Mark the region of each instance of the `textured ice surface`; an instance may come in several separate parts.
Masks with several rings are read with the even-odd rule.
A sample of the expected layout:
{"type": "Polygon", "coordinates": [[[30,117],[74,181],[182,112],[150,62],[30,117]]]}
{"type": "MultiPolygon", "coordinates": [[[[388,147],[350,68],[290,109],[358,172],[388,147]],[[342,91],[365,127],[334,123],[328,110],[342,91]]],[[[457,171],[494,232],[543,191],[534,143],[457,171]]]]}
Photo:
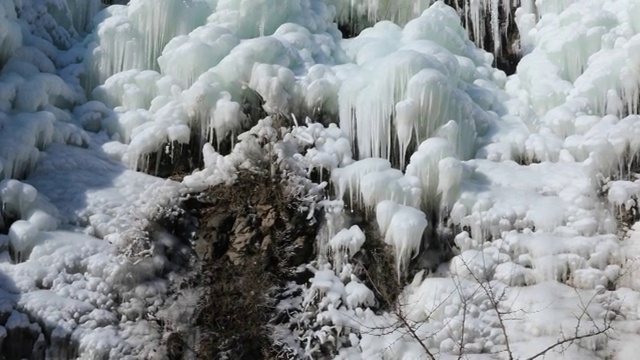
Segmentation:
{"type": "MultiPolygon", "coordinates": [[[[332,197],[319,203],[327,218],[318,239],[318,256],[294,316],[308,327],[281,342],[300,345],[298,355],[318,354],[320,344],[333,344],[338,359],[413,359],[425,354],[422,344],[438,355],[490,357],[508,349],[517,357],[527,357],[565,337],[587,333],[613,319],[614,333],[586,338],[563,347],[563,357],[631,359],[637,351],[639,284],[635,270],[639,252],[637,223],[625,236],[617,221],[637,214],[638,184],[633,178],[640,146],[638,107],[640,76],[640,7],[635,0],[524,1],[516,16],[526,54],[511,78],[491,67],[494,58],[472,44],[454,9],[428,2],[338,1],[132,0],[128,6],[102,7],[99,1],[0,0],[0,226],[7,235],[0,235],[0,329],[2,348],[21,358],[37,353],[52,358],[152,358],[162,352],[159,325],[145,320],[149,314],[175,316],[181,311],[162,308],[170,283],[161,276],[186,247],[154,224],[157,219],[171,215],[185,186],[193,192],[236,179],[237,173],[259,163],[288,173],[291,192],[304,197],[311,215],[321,194],[332,197]],[[373,312],[376,297],[351,261],[367,242],[361,228],[349,226],[347,210],[362,207],[368,220],[375,218],[383,239],[395,252],[398,275],[405,274],[409,261],[429,263],[430,245],[454,246],[453,257],[431,274],[419,273],[403,292],[396,307],[415,328],[411,336],[393,313],[373,312]],[[147,168],[153,158],[195,141],[203,150],[204,167],[186,177],[183,185],[133,171],[147,168]],[[361,23],[382,20],[352,39],[342,39],[336,24],[341,18],[361,23]],[[334,194],[308,179],[314,171],[330,179],[334,194]],[[454,232],[451,244],[437,244],[445,228],[454,232]],[[221,154],[224,141],[232,142],[230,154],[221,154]],[[26,340],[20,343],[7,340],[19,335],[26,340]]],[[[478,43],[488,21],[495,39],[499,12],[510,13],[511,1],[459,1],[478,43]]]]}
{"type": "MultiPolygon", "coordinates": [[[[189,1],[178,12],[181,20],[170,27],[157,27],[157,21],[141,16],[149,5],[146,0],[134,0],[129,7],[110,7],[98,16],[99,24],[87,41],[92,52],[84,61],[90,72],[83,77],[94,98],[114,107],[118,119],[108,127],[113,139],[126,143],[121,158],[132,166],[145,166],[145,157],[162,149],[166,142],[186,143],[196,139],[202,143],[210,139],[218,143],[228,136],[235,137],[247,124],[247,107],[262,106],[268,115],[310,117],[315,120],[335,120],[339,115],[341,127],[353,142],[358,141],[358,157],[381,156],[403,165],[412,142],[420,142],[437,133],[450,140],[461,157],[469,158],[476,152],[476,135],[482,135],[501,109],[494,90],[504,82],[504,74],[491,68],[492,56],[475,48],[462,27],[454,10],[439,2],[402,28],[384,21],[353,39],[343,41],[332,18],[332,7],[319,0],[286,3],[277,11],[266,2],[253,5],[265,11],[247,10],[248,3],[220,2],[216,6],[200,1],[189,1]],[[154,30],[140,34],[143,24],[154,30]],[[123,64],[104,64],[116,60],[123,64]]],[[[157,11],[160,19],[171,11],[164,1],[157,11]]]]}
{"type": "Polygon", "coordinates": [[[163,246],[156,244],[152,258],[150,250],[155,236],[150,230],[154,222],[170,213],[179,200],[179,185],[136,172],[113,160],[113,148],[101,148],[107,133],[117,134],[112,110],[97,102],[87,103],[86,91],[81,86],[82,58],[87,49],[81,44],[82,36],[91,30],[91,18],[104,7],[100,1],[4,1],[0,2],[0,149],[0,227],[5,235],[0,235],[0,310],[2,320],[2,354],[13,358],[153,358],[160,348],[161,332],[157,325],[146,321],[147,314],[157,312],[163,304],[169,284],[158,276],[168,265],[166,248],[178,249],[177,243],[165,241],[163,246]],[[105,130],[105,135],[88,134],[86,130],[96,133],[105,130]],[[167,194],[159,202],[156,192],[167,194]]]}

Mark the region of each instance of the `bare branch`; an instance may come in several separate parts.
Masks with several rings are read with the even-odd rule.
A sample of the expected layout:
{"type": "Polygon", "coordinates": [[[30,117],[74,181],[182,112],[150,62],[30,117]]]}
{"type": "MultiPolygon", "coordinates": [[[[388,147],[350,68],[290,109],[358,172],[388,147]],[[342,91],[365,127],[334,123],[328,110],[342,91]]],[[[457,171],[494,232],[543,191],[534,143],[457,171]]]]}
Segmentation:
{"type": "Polygon", "coordinates": [[[561,346],[568,343],[572,343],[579,340],[591,337],[600,335],[605,333],[611,329],[611,325],[609,322],[605,327],[597,331],[588,333],[581,335],[557,341],[557,342],[551,345],[534,355],[525,360],[532,360],[545,355],[548,352],[552,350],[557,347],[561,346]]]}
{"type": "MultiPolygon", "coordinates": [[[[502,316],[503,314],[499,308],[499,300],[496,300],[496,296],[490,284],[487,287],[487,282],[480,280],[470,268],[466,261],[461,258],[464,265],[474,280],[483,290],[489,299],[493,308],[496,312],[498,319],[499,325],[503,334],[505,338],[505,345],[509,360],[513,360],[513,353],[510,347],[510,343],[504,320],[502,316]]],[[[504,295],[504,290],[501,296],[502,298],[504,295]]]]}
{"type": "MultiPolygon", "coordinates": [[[[404,316],[402,312],[401,307],[399,305],[395,307],[396,309],[395,314],[402,324],[407,330],[409,333],[418,343],[423,349],[428,357],[432,360],[436,359],[432,352],[431,352],[423,341],[417,334],[414,328],[409,324],[407,320],[404,316]]],[[[366,268],[364,272],[374,289],[374,290],[380,294],[384,293],[380,292],[376,285],[371,279],[366,268]]],[[[385,298],[384,301],[390,306],[390,300],[385,298]]]]}
{"type": "Polygon", "coordinates": [[[413,328],[407,321],[401,311],[401,310],[398,309],[397,313],[395,314],[401,321],[405,326],[409,332],[412,337],[416,340],[423,349],[427,355],[430,359],[435,360],[435,358],[426,345],[419,337],[416,333],[413,328]]]}

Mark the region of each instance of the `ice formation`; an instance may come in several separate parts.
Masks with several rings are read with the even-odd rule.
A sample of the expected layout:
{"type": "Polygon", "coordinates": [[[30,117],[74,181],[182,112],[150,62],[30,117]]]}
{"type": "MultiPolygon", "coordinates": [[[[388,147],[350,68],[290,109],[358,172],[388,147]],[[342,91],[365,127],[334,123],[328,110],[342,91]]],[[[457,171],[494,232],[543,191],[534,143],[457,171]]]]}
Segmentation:
{"type": "Polygon", "coordinates": [[[2,354],[12,358],[120,358],[135,357],[152,358],[161,340],[161,332],[156,325],[142,318],[160,309],[170,286],[166,280],[156,276],[176,260],[171,253],[181,248],[179,243],[167,243],[165,250],[158,244],[155,259],[140,253],[142,243],[154,241],[148,226],[175,209],[180,197],[179,185],[128,170],[123,165],[109,159],[102,149],[103,139],[99,132],[108,129],[114,121],[113,112],[103,104],[87,102],[86,92],[81,86],[82,58],[87,49],[82,45],[83,36],[91,30],[92,18],[105,6],[99,1],[18,1],[2,0],[0,4],[0,176],[0,226],[3,230],[0,265],[2,273],[1,297],[3,318],[2,331],[10,340],[2,345],[2,354]],[[161,188],[166,197],[149,196],[161,188]]]}
{"type": "Polygon", "coordinates": [[[397,204],[390,200],[386,200],[379,203],[376,208],[376,217],[378,225],[386,243],[392,245],[395,250],[397,271],[399,276],[405,272],[407,268],[409,260],[413,257],[418,254],[423,240],[423,235],[428,225],[428,223],[423,212],[415,208],[397,204]]]}
{"type": "MultiPolygon", "coordinates": [[[[521,62],[515,75],[506,81],[506,95],[497,90],[490,96],[501,105],[494,108],[485,125],[489,130],[478,134],[468,156],[457,147],[455,132],[447,129],[430,134],[441,138],[429,139],[412,154],[405,175],[380,162],[380,166],[360,164],[363,173],[347,166],[333,173],[339,199],[347,193],[352,202],[366,206],[378,200],[378,223],[384,235],[398,209],[378,188],[402,176],[413,175],[420,181],[421,209],[439,214],[438,220],[467,231],[456,236],[455,243],[460,253],[436,273],[446,277],[419,277],[405,290],[406,316],[422,324],[413,329],[423,344],[417,345],[414,338],[382,330],[397,325],[397,318],[359,314],[369,323],[360,324],[359,353],[344,348],[340,353],[343,358],[411,358],[424,354],[421,345],[442,353],[491,353],[506,351],[528,357],[576,328],[576,318],[565,314],[579,313],[602,320],[583,325],[586,333],[630,304],[617,297],[638,298],[626,287],[637,288],[632,275],[637,254],[636,233],[621,239],[615,217],[629,212],[637,220],[637,181],[623,180],[634,173],[637,163],[637,78],[633,52],[636,36],[634,2],[541,2],[523,4],[517,18],[528,54],[521,62]],[[543,308],[531,321],[509,317],[504,334],[496,325],[500,317],[491,298],[508,311],[528,313],[543,308]],[[592,299],[587,307],[581,309],[584,299],[592,299]]],[[[394,145],[406,152],[406,138],[416,135],[406,121],[417,117],[411,101],[363,107],[371,120],[383,113],[397,122],[378,121],[358,123],[355,96],[351,96],[349,111],[341,114],[342,127],[357,144],[358,156],[383,157],[402,168],[405,160],[389,156],[394,145]]],[[[622,344],[620,351],[611,350],[615,358],[629,358],[633,348],[628,334],[608,339],[599,334],[566,351],[577,357],[593,357],[596,352],[622,344]]],[[[361,62],[390,55],[398,42],[388,41],[384,47],[366,49],[355,38],[351,49],[362,51],[361,62]]],[[[374,83],[385,77],[364,76],[343,85],[344,95],[375,89],[374,83]]],[[[360,35],[379,36],[381,43],[403,30],[390,24],[382,23],[360,35]]],[[[387,99],[395,95],[393,84],[379,87],[388,92],[387,99]]],[[[482,105],[481,97],[472,98],[482,105]]]]}
{"type": "MultiPolygon", "coordinates": [[[[522,2],[523,7],[528,5],[528,1],[512,0],[454,0],[445,2],[450,6],[456,9],[465,26],[474,37],[474,43],[481,48],[485,42],[485,37],[490,37],[493,43],[493,48],[487,50],[497,52],[503,46],[512,44],[502,44],[502,35],[508,26],[503,25],[515,20],[512,17],[514,11],[522,2]]],[[[360,31],[366,26],[386,19],[402,26],[415,18],[437,1],[433,0],[349,0],[332,0],[328,2],[336,4],[337,20],[345,26],[350,26],[352,31],[360,31]]],[[[550,12],[550,1],[541,2],[538,7],[550,12]]]]}
{"type": "Polygon", "coordinates": [[[355,225],[350,228],[341,230],[329,241],[329,245],[334,253],[334,261],[335,267],[338,272],[341,270],[340,264],[342,263],[344,256],[348,259],[356,254],[362,246],[365,240],[365,236],[361,229],[355,225]]]}
{"type": "Polygon", "coordinates": [[[491,68],[491,56],[472,47],[453,10],[438,2],[402,29],[392,24],[382,22],[346,42],[346,52],[362,69],[345,81],[340,90],[340,125],[358,145],[359,156],[388,158],[398,162],[403,168],[406,154],[411,143],[418,144],[439,132],[448,132],[460,158],[468,158],[474,155],[476,136],[482,136],[489,122],[495,118],[497,96],[486,87],[477,85],[490,79],[499,83],[504,74],[491,68]]]}
{"type": "Polygon", "coordinates": [[[292,193],[302,199],[310,218],[321,208],[326,219],[318,236],[318,258],[307,268],[314,274],[308,284],[298,284],[302,298],[290,303],[297,325],[278,333],[296,355],[316,356],[322,344],[332,344],[336,359],[413,359],[424,355],[424,347],[438,354],[504,353],[527,358],[578,329],[585,334],[611,320],[616,333],[587,337],[564,349],[566,357],[630,359],[636,352],[640,282],[633,271],[640,252],[637,219],[639,187],[636,178],[640,133],[640,7],[636,0],[510,1],[456,1],[457,11],[439,1],[327,1],[137,0],[104,8],[98,0],[0,0],[0,271],[0,340],[23,333],[24,344],[1,342],[14,357],[153,358],[162,341],[159,326],[145,318],[164,315],[166,325],[180,322],[166,300],[173,284],[163,275],[177,268],[190,246],[161,228],[157,221],[176,214],[181,194],[236,180],[239,172],[259,166],[284,177],[292,193]],[[367,246],[366,229],[350,224],[350,213],[364,210],[364,221],[374,220],[384,242],[394,251],[398,276],[408,274],[409,263],[424,264],[438,249],[429,246],[452,247],[452,256],[431,273],[419,272],[403,291],[395,308],[415,328],[411,337],[397,314],[371,310],[380,305],[368,279],[358,275],[358,256],[367,246]],[[494,56],[478,48],[490,27],[495,53],[503,46],[500,20],[517,21],[524,54],[513,77],[493,68],[494,56]],[[182,184],[144,174],[186,145],[202,149],[202,168],[186,176],[182,184]],[[355,37],[343,40],[337,24],[347,22],[365,28],[355,37]]]}
{"type": "MultiPolygon", "coordinates": [[[[141,34],[139,28],[145,21],[145,1],[135,1],[128,7],[111,7],[99,15],[100,23],[88,40],[92,50],[85,62],[90,71],[83,78],[89,89],[98,84],[91,95],[124,115],[112,129],[128,144],[123,159],[133,165],[145,157],[160,150],[164,142],[188,143],[196,135],[203,141],[237,135],[245,119],[246,105],[259,105],[250,99],[256,95],[264,101],[263,107],[267,114],[332,119],[339,115],[342,130],[353,140],[357,139],[359,157],[381,156],[403,164],[410,145],[438,133],[450,138],[462,158],[468,158],[474,155],[476,134],[482,134],[498,110],[491,83],[504,81],[501,73],[491,68],[492,57],[472,47],[454,11],[440,3],[435,4],[403,29],[382,23],[349,41],[342,41],[335,25],[327,22],[331,15],[330,7],[317,0],[283,12],[263,11],[259,20],[242,5],[224,1],[211,10],[205,2],[193,1],[181,9],[181,23],[141,34]],[[122,48],[123,56],[112,57],[117,41],[126,41],[132,49],[122,48]],[[373,77],[369,75],[373,69],[382,67],[386,75],[373,77]],[[187,125],[191,130],[175,135],[169,129],[177,129],[187,125]],[[186,66],[182,63],[185,58],[200,62],[186,66]],[[201,19],[201,13],[213,13],[207,20],[201,19]],[[119,58],[124,64],[105,64],[119,58]],[[447,29],[445,38],[440,36],[442,28],[447,29]]],[[[158,10],[160,19],[171,11],[163,5],[158,10]]]]}

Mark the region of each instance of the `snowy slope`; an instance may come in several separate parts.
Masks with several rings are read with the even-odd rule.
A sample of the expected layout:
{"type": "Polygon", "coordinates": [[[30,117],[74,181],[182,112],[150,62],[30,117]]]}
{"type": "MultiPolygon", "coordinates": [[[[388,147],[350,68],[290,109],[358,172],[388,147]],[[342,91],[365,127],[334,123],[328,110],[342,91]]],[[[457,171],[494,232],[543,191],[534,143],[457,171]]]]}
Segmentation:
{"type": "Polygon", "coordinates": [[[0,0],[0,171],[1,227],[0,244],[0,339],[3,351],[15,357],[82,358],[163,358],[162,329],[152,319],[172,313],[161,311],[190,248],[160,227],[161,219],[177,216],[181,195],[221,183],[231,183],[250,157],[270,160],[290,175],[290,184],[308,203],[307,211],[322,210],[326,218],[318,237],[317,257],[308,268],[315,274],[291,306],[293,326],[275,327],[273,337],[293,357],[316,357],[330,345],[331,356],[346,359],[489,358],[586,358],[633,359],[638,338],[640,287],[634,261],[638,258],[638,224],[626,230],[621,219],[634,221],[640,186],[633,177],[640,145],[640,2],[634,0],[523,1],[516,13],[524,55],[512,77],[492,67],[495,56],[477,47],[485,28],[491,28],[493,40],[499,38],[498,12],[510,14],[511,1],[456,2],[476,35],[474,44],[461,24],[459,12],[439,1],[410,2],[321,0],[137,0],[103,9],[100,1],[0,0]],[[374,294],[352,259],[368,239],[350,218],[351,208],[364,210],[394,254],[399,282],[416,268],[428,269],[408,281],[393,312],[380,312],[374,294]],[[156,172],[161,158],[179,156],[181,144],[202,148],[204,166],[178,183],[137,171],[156,172]],[[373,25],[351,39],[343,39],[336,23],[347,19],[373,25]],[[312,170],[327,172],[330,185],[310,181],[312,170]],[[277,129],[278,118],[295,125],[288,130],[277,129]],[[235,145],[230,154],[221,154],[224,141],[235,145]]]}
{"type": "Polygon", "coordinates": [[[147,321],[147,314],[156,312],[163,303],[169,284],[157,276],[169,263],[160,246],[153,245],[148,236],[150,224],[171,212],[179,200],[179,185],[130,170],[109,158],[100,147],[102,135],[88,133],[84,129],[101,130],[90,124],[110,112],[102,105],[103,114],[87,115],[86,94],[80,83],[83,67],[80,61],[86,51],[81,42],[93,16],[104,7],[99,1],[66,2],[62,1],[9,1],[0,2],[0,46],[3,50],[0,62],[0,159],[2,214],[2,264],[2,354],[8,358],[124,358],[128,356],[152,358],[160,342],[161,332],[156,323],[147,321]],[[158,249],[155,257],[140,257],[142,251],[151,252],[151,248],[158,249]]]}

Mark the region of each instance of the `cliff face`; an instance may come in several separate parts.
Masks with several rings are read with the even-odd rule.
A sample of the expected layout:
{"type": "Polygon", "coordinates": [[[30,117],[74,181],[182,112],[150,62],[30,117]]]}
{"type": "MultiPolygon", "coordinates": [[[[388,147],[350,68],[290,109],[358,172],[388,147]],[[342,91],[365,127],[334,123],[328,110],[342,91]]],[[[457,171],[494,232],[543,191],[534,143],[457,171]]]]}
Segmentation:
{"type": "Polygon", "coordinates": [[[514,2],[491,0],[399,0],[132,0],[130,6],[103,7],[100,0],[0,0],[0,180],[0,230],[0,358],[219,359],[305,358],[386,359],[505,353],[510,358],[526,357],[548,346],[549,334],[576,334],[553,345],[581,343],[561,348],[566,358],[582,358],[585,350],[609,358],[638,334],[623,333],[623,339],[605,336],[613,321],[634,319],[640,285],[632,270],[640,252],[637,167],[639,150],[640,31],[637,0],[525,1],[518,17],[525,57],[520,61],[514,2]],[[575,319],[575,313],[585,315],[600,332],[588,333],[586,317],[575,319]],[[528,315],[502,321],[501,316],[523,312],[528,315]],[[623,306],[615,298],[633,299],[623,306]]]}
{"type": "MultiPolygon", "coordinates": [[[[304,286],[313,275],[304,265],[313,263],[316,255],[314,247],[319,229],[319,218],[306,219],[306,215],[298,211],[297,199],[287,195],[287,185],[258,166],[255,171],[240,173],[233,184],[220,184],[195,196],[185,204],[198,220],[195,242],[195,251],[199,262],[196,279],[193,285],[203,293],[193,320],[193,328],[172,332],[166,342],[170,358],[180,359],[194,356],[203,359],[284,359],[280,346],[273,341],[273,327],[284,327],[301,334],[310,330],[293,315],[302,310],[299,305],[287,308],[278,304],[298,301],[304,286]]],[[[359,265],[357,273],[374,292],[379,310],[391,308],[402,288],[396,277],[393,250],[380,239],[375,221],[361,209],[352,209],[356,215],[351,220],[365,230],[368,241],[353,261],[359,265]]],[[[518,43],[518,32],[514,19],[515,7],[508,13],[500,6],[498,24],[501,46],[495,46],[493,23],[487,20],[483,24],[480,44],[487,52],[495,52],[495,65],[508,74],[514,73],[520,57],[518,43]]],[[[195,139],[190,145],[173,147],[176,151],[170,156],[164,153],[159,156],[160,164],[150,163],[147,169],[160,176],[165,176],[189,173],[197,163],[202,166],[195,139]]],[[[426,262],[433,269],[451,257],[451,239],[441,242],[446,249],[431,250],[412,261],[410,275],[414,275],[426,262]]],[[[477,36],[462,0],[446,0],[447,4],[455,8],[471,40],[475,41],[477,36]]],[[[338,26],[345,38],[356,36],[368,20],[362,19],[353,23],[342,23],[338,26]]],[[[335,356],[335,348],[321,343],[319,352],[328,358],[335,356]]],[[[261,104],[254,104],[254,108],[246,114],[257,113],[265,117],[261,104]]],[[[228,141],[219,150],[221,154],[230,153],[228,141]]],[[[439,239],[444,235],[434,228],[430,237],[439,239]]],[[[491,18],[488,10],[485,17],[491,18]]]]}

